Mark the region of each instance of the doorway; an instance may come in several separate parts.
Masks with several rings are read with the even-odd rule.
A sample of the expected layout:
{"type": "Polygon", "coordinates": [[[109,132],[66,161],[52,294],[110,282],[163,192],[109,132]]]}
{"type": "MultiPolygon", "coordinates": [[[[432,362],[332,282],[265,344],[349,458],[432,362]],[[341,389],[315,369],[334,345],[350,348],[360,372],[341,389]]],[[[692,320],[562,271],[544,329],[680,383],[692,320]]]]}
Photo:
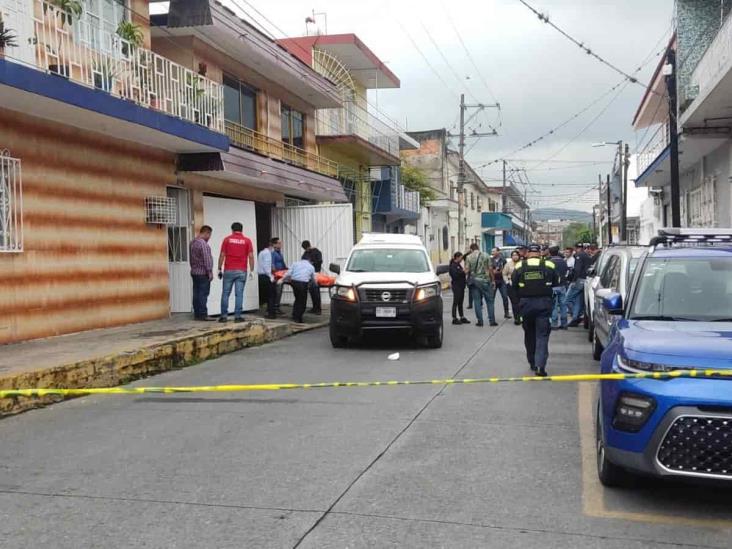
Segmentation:
{"type": "Polygon", "coordinates": [[[172,187],[167,187],[167,197],[174,199],[176,206],[176,220],[175,225],[168,225],[169,290],[170,294],[170,313],[190,313],[192,309],[192,284],[190,275],[189,256],[189,243],[191,239],[191,209],[189,192],[185,189],[172,187]]]}

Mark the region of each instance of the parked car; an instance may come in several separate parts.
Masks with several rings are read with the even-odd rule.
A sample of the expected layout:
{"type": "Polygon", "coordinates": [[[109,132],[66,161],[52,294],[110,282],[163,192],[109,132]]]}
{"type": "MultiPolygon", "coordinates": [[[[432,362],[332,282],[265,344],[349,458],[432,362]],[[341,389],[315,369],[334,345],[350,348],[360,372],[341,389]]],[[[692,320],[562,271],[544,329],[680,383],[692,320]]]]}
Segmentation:
{"type": "MultiPolygon", "coordinates": [[[[732,369],[732,229],[717,229],[712,233],[678,229],[664,232],[654,246],[641,258],[627,301],[617,292],[602,289],[603,307],[608,313],[620,317],[611,329],[608,346],[602,356],[601,369],[603,373],[648,373],[695,369],[732,369]],[[675,247],[679,241],[688,242],[694,233],[697,240],[711,245],[691,247],[675,247]]],[[[657,476],[732,481],[732,378],[640,379],[602,381],[596,415],[597,468],[600,481],[607,486],[623,485],[637,473],[657,476]]]]}
{"type": "Polygon", "coordinates": [[[600,360],[601,354],[608,342],[611,326],[617,318],[602,307],[602,296],[610,291],[619,293],[624,300],[627,295],[633,274],[640,258],[647,248],[635,246],[613,246],[603,252],[604,258],[598,280],[595,286],[593,298],[594,302],[592,324],[592,352],[594,360],[600,360]]]}
{"type": "Polygon", "coordinates": [[[593,265],[588,269],[586,284],[584,290],[585,310],[584,319],[584,326],[588,331],[588,338],[591,343],[593,340],[593,334],[594,330],[593,321],[594,306],[595,302],[594,297],[594,292],[597,287],[604,263],[604,259],[608,255],[601,251],[599,256],[593,265]]]}
{"type": "Polygon", "coordinates": [[[330,270],[338,275],[331,294],[330,339],[333,347],[344,347],[353,339],[359,339],[366,331],[387,330],[404,330],[421,341],[426,347],[437,348],[442,347],[443,335],[443,305],[439,275],[448,272],[448,266],[433,267],[426,249],[418,236],[399,234],[368,234],[351,250],[343,268],[336,264],[330,264],[330,270]]]}

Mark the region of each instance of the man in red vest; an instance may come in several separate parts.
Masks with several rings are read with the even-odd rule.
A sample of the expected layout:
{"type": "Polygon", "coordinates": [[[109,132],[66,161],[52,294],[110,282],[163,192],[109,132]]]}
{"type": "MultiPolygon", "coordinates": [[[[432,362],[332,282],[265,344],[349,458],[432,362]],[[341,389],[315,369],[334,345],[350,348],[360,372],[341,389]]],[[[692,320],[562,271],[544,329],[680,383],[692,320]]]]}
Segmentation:
{"type": "Polygon", "coordinates": [[[242,314],[245,284],[247,279],[247,260],[249,265],[248,277],[252,278],[255,265],[252,241],[242,233],[243,227],[241,223],[235,222],[231,225],[232,233],[223,240],[221,247],[218,264],[219,278],[223,280],[223,286],[221,302],[221,314],[218,322],[227,322],[229,298],[233,287],[235,292],[235,322],[243,322],[242,314]]]}

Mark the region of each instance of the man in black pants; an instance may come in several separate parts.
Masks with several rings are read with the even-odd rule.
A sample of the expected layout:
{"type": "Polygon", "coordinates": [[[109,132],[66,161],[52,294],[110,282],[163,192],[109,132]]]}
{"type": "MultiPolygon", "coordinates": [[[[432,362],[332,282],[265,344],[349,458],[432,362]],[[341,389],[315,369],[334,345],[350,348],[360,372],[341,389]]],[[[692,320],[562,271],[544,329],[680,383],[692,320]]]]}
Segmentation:
{"type": "Polygon", "coordinates": [[[551,260],[541,257],[541,247],[537,244],[531,244],[528,249],[527,259],[520,261],[516,266],[512,280],[520,299],[520,310],[524,332],[525,347],[530,368],[540,377],[546,377],[546,365],[548,357],[548,343],[551,330],[550,325],[550,317],[552,310],[553,287],[560,284],[555,265],[551,260]]]}
{"type": "Polygon", "coordinates": [[[470,321],[465,318],[463,308],[464,297],[466,286],[466,276],[462,264],[463,254],[460,252],[456,252],[451,261],[449,267],[449,272],[451,279],[451,285],[453,294],[452,315],[453,319],[452,324],[456,325],[465,324],[470,324],[470,321]]]}
{"type": "MultiPolygon", "coordinates": [[[[304,250],[302,257],[303,260],[307,260],[311,263],[315,270],[315,273],[320,273],[322,268],[323,258],[321,251],[311,245],[310,241],[304,240],[301,245],[304,250]]],[[[309,290],[312,302],[312,308],[310,312],[317,315],[322,314],[320,289],[314,278],[309,284],[309,290]]]]}
{"type": "Polygon", "coordinates": [[[289,282],[292,286],[295,299],[293,307],[293,320],[298,323],[302,323],[304,313],[306,309],[308,288],[311,282],[314,281],[315,271],[313,265],[307,260],[299,260],[292,264],[280,283],[289,282]]]}

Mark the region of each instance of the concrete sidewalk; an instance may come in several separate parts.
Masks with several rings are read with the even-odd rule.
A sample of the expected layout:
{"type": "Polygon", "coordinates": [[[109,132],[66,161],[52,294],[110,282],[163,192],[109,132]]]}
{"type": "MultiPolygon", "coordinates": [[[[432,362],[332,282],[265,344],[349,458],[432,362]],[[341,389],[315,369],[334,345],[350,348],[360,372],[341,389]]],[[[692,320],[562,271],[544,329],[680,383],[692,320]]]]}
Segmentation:
{"type": "MultiPolygon", "coordinates": [[[[259,345],[311,329],[327,326],[329,317],[326,310],[322,316],[305,314],[305,324],[296,324],[286,317],[268,321],[256,314],[246,315],[243,323],[196,322],[187,315],[174,315],[166,319],[0,346],[0,389],[57,387],[72,388],[104,387],[118,385],[168,370],[187,366],[247,347],[259,345]]],[[[31,398],[0,398],[0,416],[19,412],[55,402],[57,397],[31,398]]],[[[289,313],[289,307],[283,305],[283,310],[289,313]]]]}

